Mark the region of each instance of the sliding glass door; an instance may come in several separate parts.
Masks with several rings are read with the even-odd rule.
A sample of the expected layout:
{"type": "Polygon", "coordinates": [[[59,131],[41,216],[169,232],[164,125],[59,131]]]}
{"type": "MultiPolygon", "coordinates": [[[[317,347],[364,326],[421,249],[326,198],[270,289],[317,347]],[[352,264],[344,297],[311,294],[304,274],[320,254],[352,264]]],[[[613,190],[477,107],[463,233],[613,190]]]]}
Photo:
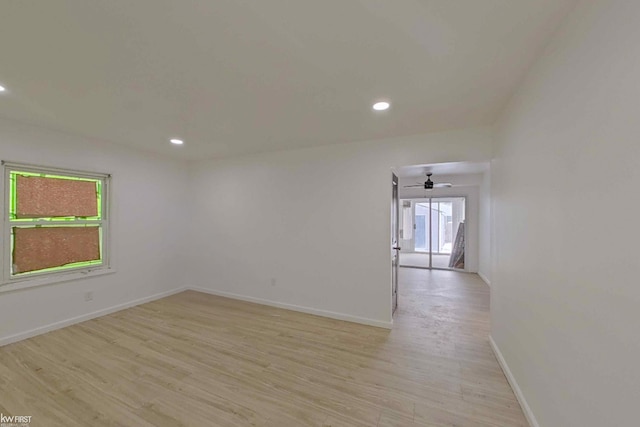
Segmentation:
{"type": "Polygon", "coordinates": [[[403,200],[402,231],[402,239],[403,249],[400,259],[400,265],[409,267],[465,270],[465,239],[466,199],[462,197],[434,197],[426,199],[403,200]]]}

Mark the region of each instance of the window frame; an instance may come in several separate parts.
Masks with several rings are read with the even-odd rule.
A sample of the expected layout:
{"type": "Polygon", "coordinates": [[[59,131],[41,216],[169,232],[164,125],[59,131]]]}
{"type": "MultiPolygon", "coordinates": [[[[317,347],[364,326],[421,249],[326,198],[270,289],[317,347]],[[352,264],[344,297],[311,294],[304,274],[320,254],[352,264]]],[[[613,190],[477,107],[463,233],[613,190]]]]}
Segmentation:
{"type": "Polygon", "coordinates": [[[111,262],[111,243],[110,232],[111,226],[110,204],[111,199],[110,194],[111,174],[43,166],[12,162],[2,161],[2,183],[3,193],[1,205],[3,210],[3,236],[0,246],[0,254],[2,262],[2,273],[0,285],[0,292],[7,291],[82,278],[114,272],[111,262]],[[92,219],[25,221],[24,225],[63,226],[74,226],[93,225],[101,228],[101,263],[92,265],[72,267],[58,271],[50,271],[34,272],[23,275],[14,276],[11,274],[12,250],[11,228],[17,224],[11,221],[10,212],[11,183],[10,176],[12,172],[23,172],[39,174],[64,176],[82,179],[99,180],[101,183],[100,220],[92,219]]]}

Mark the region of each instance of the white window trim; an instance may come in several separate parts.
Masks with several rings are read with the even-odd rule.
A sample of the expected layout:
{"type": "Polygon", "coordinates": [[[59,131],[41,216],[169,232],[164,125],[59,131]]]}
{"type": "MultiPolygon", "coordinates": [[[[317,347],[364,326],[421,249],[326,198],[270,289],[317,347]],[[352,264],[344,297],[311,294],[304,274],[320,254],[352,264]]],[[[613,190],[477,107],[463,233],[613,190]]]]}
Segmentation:
{"type": "Polygon", "coordinates": [[[3,194],[1,205],[3,210],[3,236],[0,246],[0,258],[2,262],[2,272],[0,286],[0,293],[10,291],[102,275],[115,272],[111,262],[111,235],[110,231],[111,219],[110,210],[111,193],[110,188],[111,174],[99,173],[10,162],[2,161],[3,172],[1,175],[3,194]],[[10,172],[15,170],[27,172],[69,176],[81,178],[98,179],[102,181],[101,225],[102,229],[102,263],[98,265],[79,267],[57,272],[34,273],[23,277],[11,277],[10,241],[11,225],[9,214],[10,180],[10,172]]]}

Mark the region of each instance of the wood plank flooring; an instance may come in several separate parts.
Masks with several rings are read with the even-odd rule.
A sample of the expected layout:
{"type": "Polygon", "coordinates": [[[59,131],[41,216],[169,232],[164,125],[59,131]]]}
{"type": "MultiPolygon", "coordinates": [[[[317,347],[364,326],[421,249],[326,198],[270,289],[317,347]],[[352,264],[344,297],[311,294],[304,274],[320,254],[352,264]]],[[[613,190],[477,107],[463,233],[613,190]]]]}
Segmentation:
{"type": "Polygon", "coordinates": [[[189,291],[0,348],[0,412],[6,415],[32,415],[31,426],[379,426],[527,426],[524,416],[489,346],[489,290],[477,276],[455,272],[401,269],[400,305],[392,331],[232,300],[189,291]]]}

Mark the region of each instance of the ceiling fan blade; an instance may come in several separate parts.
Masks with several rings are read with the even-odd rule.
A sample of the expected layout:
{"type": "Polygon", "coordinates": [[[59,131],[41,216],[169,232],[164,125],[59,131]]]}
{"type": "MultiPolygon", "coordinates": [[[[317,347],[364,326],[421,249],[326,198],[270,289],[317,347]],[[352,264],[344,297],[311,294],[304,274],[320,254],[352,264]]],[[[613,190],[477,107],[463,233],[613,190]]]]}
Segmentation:
{"type": "Polygon", "coordinates": [[[402,188],[420,187],[424,188],[424,184],[418,184],[416,185],[407,185],[402,188]]]}
{"type": "Polygon", "coordinates": [[[434,187],[443,188],[449,188],[453,186],[451,183],[436,183],[435,182],[434,187]]]}

